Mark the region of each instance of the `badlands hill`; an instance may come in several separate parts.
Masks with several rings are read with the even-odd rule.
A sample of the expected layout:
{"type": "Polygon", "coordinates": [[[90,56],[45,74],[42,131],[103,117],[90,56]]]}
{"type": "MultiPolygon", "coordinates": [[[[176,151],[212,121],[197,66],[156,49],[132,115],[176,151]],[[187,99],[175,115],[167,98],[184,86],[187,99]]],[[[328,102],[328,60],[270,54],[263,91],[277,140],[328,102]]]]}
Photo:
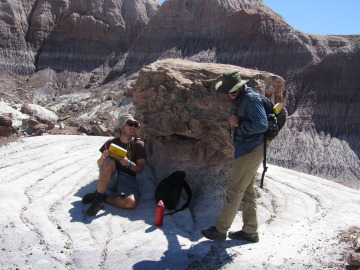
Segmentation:
{"type": "Polygon", "coordinates": [[[181,59],[201,63],[227,64],[276,74],[285,79],[286,105],[289,117],[287,127],[270,149],[269,162],[343,183],[352,187],[359,187],[360,168],[359,115],[359,78],[357,74],[360,69],[359,45],[354,38],[343,36],[323,36],[304,33],[292,28],[282,17],[271,10],[260,0],[167,0],[162,5],[155,0],[113,1],[51,0],[13,1],[6,0],[1,2],[0,17],[0,67],[0,96],[3,102],[18,110],[22,103],[36,103],[54,111],[75,133],[80,124],[101,123],[109,129],[119,111],[137,111],[133,103],[134,88],[140,68],[162,59],[181,59]]]}

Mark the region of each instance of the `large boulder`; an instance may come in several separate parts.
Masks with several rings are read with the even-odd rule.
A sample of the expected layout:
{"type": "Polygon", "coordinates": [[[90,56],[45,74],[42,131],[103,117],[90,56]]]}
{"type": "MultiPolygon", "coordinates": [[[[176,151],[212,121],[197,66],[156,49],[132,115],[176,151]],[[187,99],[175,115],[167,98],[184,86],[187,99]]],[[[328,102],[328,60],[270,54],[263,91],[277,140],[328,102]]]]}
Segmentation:
{"type": "Polygon", "coordinates": [[[8,137],[12,135],[15,130],[12,126],[12,115],[10,114],[3,114],[5,115],[0,115],[0,137],[8,137]]]}
{"type": "Polygon", "coordinates": [[[229,138],[228,119],[230,111],[230,103],[226,95],[220,95],[215,92],[214,84],[220,80],[225,70],[234,69],[239,71],[242,78],[250,80],[249,84],[255,86],[258,91],[279,103],[286,104],[287,92],[284,87],[284,81],[281,77],[271,73],[247,69],[235,66],[216,64],[205,64],[177,59],[158,61],[141,69],[134,90],[133,102],[136,108],[136,115],[143,125],[141,137],[145,140],[149,154],[149,162],[159,180],[174,170],[184,170],[188,175],[191,182],[199,187],[211,181],[226,180],[218,175],[227,173],[226,168],[233,159],[233,147],[231,139],[229,138]]]}

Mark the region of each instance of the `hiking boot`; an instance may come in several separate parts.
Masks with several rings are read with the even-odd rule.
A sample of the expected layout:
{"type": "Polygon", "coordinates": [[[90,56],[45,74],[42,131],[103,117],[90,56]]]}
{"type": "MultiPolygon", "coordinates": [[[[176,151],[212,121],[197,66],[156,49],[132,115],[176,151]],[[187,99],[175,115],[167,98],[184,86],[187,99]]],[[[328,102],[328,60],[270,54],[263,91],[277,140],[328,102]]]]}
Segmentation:
{"type": "Polygon", "coordinates": [[[206,230],[202,230],[201,229],[200,234],[208,239],[216,241],[222,241],[226,240],[226,233],[221,233],[217,230],[215,226],[213,226],[206,230]]]}
{"type": "Polygon", "coordinates": [[[250,242],[255,243],[259,242],[259,239],[258,234],[250,234],[246,233],[241,230],[240,231],[234,232],[230,232],[228,233],[228,237],[235,240],[245,240],[250,242]]]}
{"type": "Polygon", "coordinates": [[[82,203],[85,204],[92,202],[96,197],[96,190],[95,192],[86,194],[82,199],[82,203]]]}
{"type": "Polygon", "coordinates": [[[87,214],[85,215],[91,216],[95,216],[104,206],[104,204],[103,203],[98,201],[99,200],[94,199],[91,204],[91,205],[85,213],[87,214]]]}

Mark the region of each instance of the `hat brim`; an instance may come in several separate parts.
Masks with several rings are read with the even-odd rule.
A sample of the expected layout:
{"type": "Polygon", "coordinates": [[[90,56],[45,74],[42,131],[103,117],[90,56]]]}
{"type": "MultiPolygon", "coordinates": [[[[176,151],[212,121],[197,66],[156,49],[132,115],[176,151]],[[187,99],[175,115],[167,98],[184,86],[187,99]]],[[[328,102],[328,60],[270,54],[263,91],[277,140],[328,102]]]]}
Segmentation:
{"type": "Polygon", "coordinates": [[[139,121],[135,119],[132,115],[128,114],[124,114],[126,115],[121,115],[119,119],[118,120],[117,126],[114,128],[117,129],[125,127],[126,123],[129,121],[137,123],[139,125],[140,125],[139,121]]]}
{"type": "Polygon", "coordinates": [[[127,119],[124,125],[125,126],[127,122],[130,122],[128,121],[135,123],[137,123],[140,127],[140,124],[138,120],[136,120],[132,117],[128,119],[127,119]]]}
{"type": "Polygon", "coordinates": [[[249,81],[247,80],[242,80],[241,82],[237,84],[232,87],[227,87],[222,84],[222,81],[218,81],[220,82],[216,83],[215,88],[216,92],[221,93],[227,94],[228,93],[235,92],[237,90],[246,83],[249,81]]]}
{"type": "Polygon", "coordinates": [[[132,117],[133,118],[129,118],[126,122],[128,121],[135,122],[138,124],[140,124],[138,120],[137,120],[132,117]]]}

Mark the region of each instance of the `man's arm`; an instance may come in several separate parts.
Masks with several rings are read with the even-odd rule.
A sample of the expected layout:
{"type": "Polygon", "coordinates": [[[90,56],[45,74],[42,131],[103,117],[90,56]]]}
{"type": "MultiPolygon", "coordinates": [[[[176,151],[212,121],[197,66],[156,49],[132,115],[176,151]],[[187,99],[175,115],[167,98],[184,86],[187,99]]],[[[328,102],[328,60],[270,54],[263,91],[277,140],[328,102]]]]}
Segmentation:
{"type": "Polygon", "coordinates": [[[250,135],[255,134],[262,133],[266,131],[268,127],[268,122],[266,113],[260,96],[249,96],[247,100],[246,101],[246,110],[248,114],[250,121],[243,121],[241,122],[241,126],[242,130],[245,135],[250,135]]]}
{"type": "Polygon", "coordinates": [[[117,158],[121,165],[128,168],[133,172],[137,174],[139,174],[143,172],[146,160],[147,159],[138,159],[135,164],[135,162],[128,159],[127,157],[123,158],[121,157],[119,157],[117,158]]]}
{"type": "Polygon", "coordinates": [[[130,170],[138,174],[142,173],[143,172],[146,160],[144,159],[138,159],[135,165],[134,161],[133,164],[130,168],[130,170]]]}

